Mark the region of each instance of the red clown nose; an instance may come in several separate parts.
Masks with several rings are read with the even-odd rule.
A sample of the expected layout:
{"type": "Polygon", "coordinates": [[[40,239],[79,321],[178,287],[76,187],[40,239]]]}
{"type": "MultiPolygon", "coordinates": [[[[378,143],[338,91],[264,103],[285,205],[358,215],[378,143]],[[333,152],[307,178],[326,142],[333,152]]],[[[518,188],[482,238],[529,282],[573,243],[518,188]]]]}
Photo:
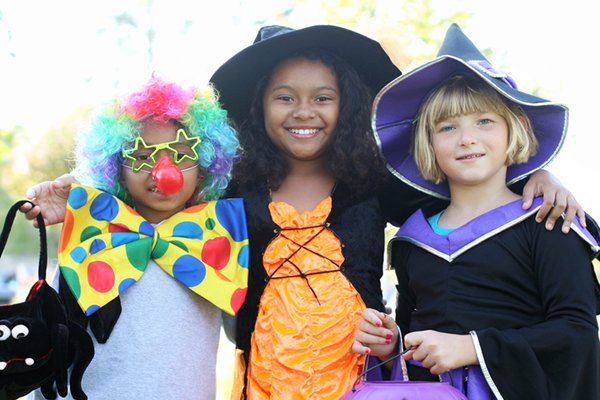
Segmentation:
{"type": "Polygon", "coordinates": [[[181,190],[183,183],[183,175],[179,169],[172,162],[169,156],[162,155],[151,170],[151,174],[156,183],[156,185],[159,191],[165,194],[173,194],[181,190]]]}

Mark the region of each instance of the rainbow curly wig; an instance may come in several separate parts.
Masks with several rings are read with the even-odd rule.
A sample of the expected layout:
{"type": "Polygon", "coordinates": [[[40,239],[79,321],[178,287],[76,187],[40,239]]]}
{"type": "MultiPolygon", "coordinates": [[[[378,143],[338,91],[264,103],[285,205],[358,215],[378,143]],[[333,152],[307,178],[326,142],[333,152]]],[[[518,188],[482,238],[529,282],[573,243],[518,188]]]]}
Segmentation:
{"type": "Polygon", "coordinates": [[[215,200],[222,196],[230,181],[231,170],[239,149],[239,144],[235,130],[228,124],[226,112],[220,106],[213,90],[209,88],[199,90],[195,88],[185,89],[173,83],[167,82],[153,76],[139,92],[135,92],[125,99],[115,99],[103,108],[92,122],[90,128],[78,137],[76,152],[76,167],[72,174],[83,184],[103,190],[112,194],[131,205],[133,199],[120,182],[120,169],[123,161],[122,150],[129,145],[141,134],[144,122],[150,119],[162,122],[174,120],[182,124],[190,135],[202,138],[201,142],[196,149],[199,157],[198,164],[205,170],[205,176],[195,202],[215,200]]]}

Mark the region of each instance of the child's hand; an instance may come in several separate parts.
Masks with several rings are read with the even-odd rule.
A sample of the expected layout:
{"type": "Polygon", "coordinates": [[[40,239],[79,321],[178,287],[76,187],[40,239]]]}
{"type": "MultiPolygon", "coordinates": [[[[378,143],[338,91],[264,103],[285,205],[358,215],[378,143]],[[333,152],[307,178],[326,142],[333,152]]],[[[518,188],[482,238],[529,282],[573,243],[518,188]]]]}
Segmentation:
{"type": "Polygon", "coordinates": [[[24,204],[19,210],[25,214],[27,219],[32,220],[35,227],[37,227],[37,223],[36,216],[43,211],[44,221],[46,225],[61,223],[64,219],[67,201],[71,184],[77,182],[72,175],[66,174],[52,181],[46,181],[29,188],[26,193],[27,198],[37,205],[32,208],[30,204],[24,204]]]}
{"type": "Polygon", "coordinates": [[[405,346],[413,348],[406,352],[402,357],[406,360],[413,359],[417,361],[421,361],[424,367],[429,369],[432,374],[437,375],[455,368],[471,365],[477,365],[478,361],[471,335],[462,335],[443,333],[430,330],[425,331],[420,331],[407,334],[404,339],[405,346]]]}
{"type": "Polygon", "coordinates": [[[547,217],[546,226],[546,230],[552,230],[559,217],[565,212],[564,220],[561,228],[564,233],[568,233],[573,220],[577,215],[582,226],[586,227],[585,215],[585,211],[572,194],[558,179],[548,172],[544,170],[539,170],[532,175],[523,190],[523,209],[529,209],[535,196],[543,196],[544,202],[536,216],[536,221],[541,222],[547,217]]]}
{"type": "Polygon", "coordinates": [[[366,309],[363,313],[356,330],[355,335],[355,340],[353,346],[353,351],[363,354],[367,354],[384,359],[389,357],[394,353],[398,339],[398,330],[396,324],[390,316],[382,312],[372,309],[366,309]]]}

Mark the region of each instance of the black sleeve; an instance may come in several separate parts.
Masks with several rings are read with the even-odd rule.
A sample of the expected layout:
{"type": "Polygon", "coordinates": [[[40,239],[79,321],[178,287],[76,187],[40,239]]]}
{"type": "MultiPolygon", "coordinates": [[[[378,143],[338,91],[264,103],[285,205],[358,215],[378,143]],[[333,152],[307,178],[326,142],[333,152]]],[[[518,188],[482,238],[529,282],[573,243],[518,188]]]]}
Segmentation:
{"type": "MultiPolygon", "coordinates": [[[[596,240],[600,243],[600,229],[598,223],[588,214],[586,214],[586,222],[588,230],[596,240]]],[[[529,180],[529,176],[516,182],[509,186],[512,191],[517,194],[522,195],[524,187],[529,180]]],[[[600,252],[594,256],[600,260],[600,252]]],[[[600,314],[600,302],[598,312],[600,314]]]]}
{"type": "Polygon", "coordinates": [[[448,201],[443,199],[428,195],[410,186],[394,176],[390,173],[388,173],[378,192],[379,199],[382,212],[386,221],[396,226],[400,226],[412,214],[419,209],[423,209],[426,214],[439,212],[448,206],[448,201]]]}
{"type": "MultiPolygon", "coordinates": [[[[600,244],[600,230],[599,226],[595,220],[588,214],[586,214],[587,229],[596,240],[600,244]]],[[[596,314],[600,316],[600,283],[598,279],[600,277],[595,276],[594,282],[594,286],[596,305],[596,314]]],[[[593,257],[600,261],[600,251],[593,255],[593,257]]]]}
{"type": "Polygon", "coordinates": [[[593,274],[589,257],[589,246],[572,231],[565,235],[558,228],[548,233],[542,225],[531,223],[534,240],[531,245],[536,285],[531,289],[539,291],[545,318],[528,326],[509,329],[490,328],[477,330],[477,345],[481,351],[480,363],[484,373],[488,372],[495,385],[506,399],[583,399],[600,398],[599,369],[600,365],[598,329],[595,313],[595,301],[592,286],[593,274]]]}
{"type": "Polygon", "coordinates": [[[527,176],[515,182],[508,186],[513,192],[519,195],[523,195],[523,190],[528,181],[530,176],[527,176]]]}
{"type": "MultiPolygon", "coordinates": [[[[450,204],[448,200],[432,196],[422,192],[412,187],[388,172],[378,192],[382,211],[387,221],[393,225],[400,226],[411,215],[419,209],[423,209],[425,215],[432,215],[445,209],[450,204]]],[[[530,178],[526,177],[508,186],[512,191],[522,196],[524,187],[530,178]]]]}
{"type": "MultiPolygon", "coordinates": [[[[600,242],[600,228],[597,222],[588,214],[586,214],[586,217],[587,229],[596,240],[599,244],[600,242]]],[[[600,262],[600,252],[597,252],[594,256],[594,258],[597,258],[600,262]]]]}
{"type": "Polygon", "coordinates": [[[408,334],[409,330],[412,312],[415,310],[416,302],[414,295],[410,292],[408,275],[406,267],[406,262],[408,247],[406,243],[401,241],[396,240],[391,243],[390,249],[391,265],[395,270],[397,279],[396,322],[402,335],[408,334]]]}

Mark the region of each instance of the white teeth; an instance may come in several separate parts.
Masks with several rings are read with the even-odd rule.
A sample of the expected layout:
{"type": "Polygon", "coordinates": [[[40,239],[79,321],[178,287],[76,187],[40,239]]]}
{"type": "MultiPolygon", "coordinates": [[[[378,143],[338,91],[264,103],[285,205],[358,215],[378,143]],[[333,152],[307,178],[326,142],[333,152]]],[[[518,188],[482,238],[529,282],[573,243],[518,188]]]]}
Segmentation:
{"type": "Polygon", "coordinates": [[[461,157],[459,158],[462,159],[467,159],[478,158],[484,156],[481,154],[472,154],[474,155],[469,155],[461,157]]]}
{"type": "Polygon", "coordinates": [[[319,129],[289,129],[289,130],[292,134],[301,135],[310,135],[315,134],[319,132],[319,129]]]}

